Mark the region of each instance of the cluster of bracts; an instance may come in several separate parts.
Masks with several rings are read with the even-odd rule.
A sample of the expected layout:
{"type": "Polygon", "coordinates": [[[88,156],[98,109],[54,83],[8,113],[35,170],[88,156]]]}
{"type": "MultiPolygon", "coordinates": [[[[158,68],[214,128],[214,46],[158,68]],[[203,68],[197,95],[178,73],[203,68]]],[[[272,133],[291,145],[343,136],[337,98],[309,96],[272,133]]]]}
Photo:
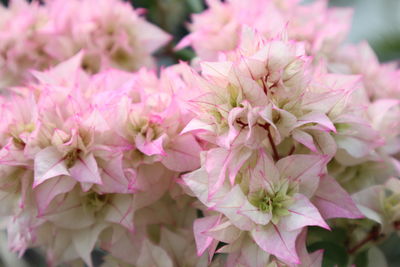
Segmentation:
{"type": "Polygon", "coordinates": [[[380,64],[368,44],[344,45],[350,23],[351,9],[328,8],[324,0],[303,6],[296,0],[208,0],[208,10],[193,16],[189,27],[190,33],[177,45],[177,49],[190,45],[198,55],[190,64],[183,62],[157,71],[153,52],[170,41],[170,35],[144,20],[141,10],[134,10],[129,4],[116,0],[49,0],[43,4],[14,0],[9,7],[0,7],[0,170],[1,224],[6,231],[10,249],[22,255],[30,247],[43,252],[50,267],[63,263],[92,265],[91,254],[95,248],[105,251],[104,266],[248,266],[321,266],[323,250],[309,253],[306,248],[308,226],[329,229],[338,225],[349,228],[348,253],[356,253],[365,238],[375,232],[387,236],[400,229],[400,73],[395,64],[380,64]]]}

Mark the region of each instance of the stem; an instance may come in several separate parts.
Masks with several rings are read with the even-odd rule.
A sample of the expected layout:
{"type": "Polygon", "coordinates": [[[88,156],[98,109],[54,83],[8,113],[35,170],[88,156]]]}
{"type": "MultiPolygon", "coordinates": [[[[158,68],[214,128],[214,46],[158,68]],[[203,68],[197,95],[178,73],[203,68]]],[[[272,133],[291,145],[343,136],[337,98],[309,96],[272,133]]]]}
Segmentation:
{"type": "Polygon", "coordinates": [[[395,221],[393,224],[393,226],[397,231],[400,230],[400,221],[395,221]]]}
{"type": "Polygon", "coordinates": [[[267,95],[268,97],[268,90],[266,86],[264,81],[262,79],[263,90],[266,96],[267,95]]]}
{"type": "Polygon", "coordinates": [[[381,235],[378,226],[374,226],[366,237],[353,247],[349,249],[348,248],[348,253],[351,254],[355,253],[358,250],[371,241],[375,241],[378,240],[381,235]]]}
{"type": "Polygon", "coordinates": [[[267,82],[269,75],[268,73],[267,76],[262,79],[261,80],[263,86],[263,90],[266,96],[268,96],[268,91],[267,87],[265,83],[267,82]]]}
{"type": "Polygon", "coordinates": [[[259,124],[259,126],[260,126],[268,132],[268,137],[270,144],[272,148],[273,154],[273,159],[276,161],[278,161],[280,158],[275,144],[272,137],[270,130],[270,124],[268,123],[264,124],[259,124]]]}
{"type": "Polygon", "coordinates": [[[238,119],[236,121],[237,124],[238,122],[239,126],[240,124],[242,128],[248,127],[248,124],[243,122],[238,119]]]}
{"type": "Polygon", "coordinates": [[[288,156],[292,155],[293,154],[295,150],[295,146],[293,145],[290,150],[288,154],[288,156]]]}

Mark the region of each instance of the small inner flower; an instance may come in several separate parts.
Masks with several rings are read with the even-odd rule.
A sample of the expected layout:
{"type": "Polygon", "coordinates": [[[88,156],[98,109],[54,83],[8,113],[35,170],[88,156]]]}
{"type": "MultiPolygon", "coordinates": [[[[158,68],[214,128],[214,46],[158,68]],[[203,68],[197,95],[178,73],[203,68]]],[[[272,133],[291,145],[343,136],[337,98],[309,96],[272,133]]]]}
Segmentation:
{"type": "Polygon", "coordinates": [[[350,127],[351,126],[347,123],[335,123],[334,125],[337,131],[338,132],[342,132],[348,130],[350,127]]]}
{"type": "Polygon", "coordinates": [[[15,147],[20,148],[18,149],[22,149],[24,148],[26,144],[25,143],[20,137],[16,136],[14,136],[12,140],[15,147]]]}
{"type": "Polygon", "coordinates": [[[239,107],[240,105],[240,101],[239,88],[236,87],[230,84],[229,84],[227,88],[229,99],[229,103],[231,107],[232,108],[239,107]]]}
{"type": "Polygon", "coordinates": [[[15,146],[22,149],[25,147],[25,143],[21,137],[20,136],[21,134],[26,133],[31,133],[35,130],[35,126],[33,123],[29,123],[27,124],[22,124],[14,125],[10,126],[10,135],[12,136],[12,140],[15,146]]]}
{"type": "Polygon", "coordinates": [[[136,117],[132,116],[131,119],[130,130],[130,134],[134,136],[134,137],[138,135],[139,134],[143,136],[146,140],[151,141],[152,141],[158,138],[162,133],[162,131],[157,123],[151,121],[143,117],[136,117]]]}
{"type": "Polygon", "coordinates": [[[249,199],[250,203],[254,206],[258,208],[258,210],[264,213],[268,213],[272,215],[271,221],[276,225],[281,217],[286,216],[290,214],[288,210],[289,205],[292,204],[293,200],[292,198],[294,194],[295,190],[289,186],[289,182],[285,182],[280,185],[275,187],[271,190],[267,190],[263,189],[251,195],[249,199]]]}
{"type": "Polygon", "coordinates": [[[143,133],[142,133],[147,139],[148,140],[154,140],[161,136],[162,131],[161,130],[156,124],[150,123],[143,133]]]}
{"type": "Polygon", "coordinates": [[[73,149],[67,153],[65,157],[65,161],[67,168],[71,168],[75,165],[76,161],[78,158],[81,151],[80,149],[73,149]]]}
{"type": "Polygon", "coordinates": [[[86,210],[88,210],[96,212],[102,209],[108,202],[110,198],[110,194],[100,194],[96,192],[89,192],[85,197],[83,204],[86,210]]]}
{"type": "Polygon", "coordinates": [[[390,190],[386,189],[384,193],[383,205],[383,209],[386,216],[391,219],[400,219],[398,218],[393,218],[391,217],[396,216],[396,214],[400,207],[400,194],[397,194],[390,190]]]}
{"type": "Polygon", "coordinates": [[[129,52],[128,52],[122,48],[118,48],[111,56],[114,61],[120,66],[128,70],[130,69],[134,69],[132,65],[133,65],[129,52]]]}

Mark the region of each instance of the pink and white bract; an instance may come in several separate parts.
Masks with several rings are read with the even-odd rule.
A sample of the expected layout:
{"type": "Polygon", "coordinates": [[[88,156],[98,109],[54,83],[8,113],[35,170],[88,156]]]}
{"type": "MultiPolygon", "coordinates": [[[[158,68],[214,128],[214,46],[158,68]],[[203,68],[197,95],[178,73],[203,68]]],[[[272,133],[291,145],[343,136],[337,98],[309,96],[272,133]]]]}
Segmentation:
{"type": "Polygon", "coordinates": [[[400,230],[400,89],[399,70],[395,64],[381,64],[367,44],[343,45],[348,30],[351,10],[327,7],[327,1],[318,1],[310,5],[302,5],[296,0],[207,1],[209,9],[193,16],[188,35],[176,47],[192,46],[197,56],[192,65],[184,62],[157,70],[154,52],[170,40],[170,36],[141,17],[143,11],[118,0],[48,0],[43,4],[14,0],[9,7],[0,7],[0,86],[3,90],[0,96],[0,167],[1,227],[6,231],[9,249],[21,256],[29,249],[35,249],[45,256],[48,265],[94,266],[92,252],[100,249],[104,254],[102,266],[197,266],[259,267],[266,266],[322,266],[324,250],[310,248],[316,229],[346,229],[348,264],[353,264],[357,253],[376,249],[375,243],[363,247],[365,235],[375,241],[400,230]]]}
{"type": "Polygon", "coordinates": [[[43,70],[70,58],[80,51],[84,50],[84,57],[82,65],[88,72],[95,73],[112,67],[129,71],[135,71],[144,66],[154,67],[155,63],[151,54],[170,41],[170,36],[141,17],[142,10],[133,10],[129,4],[116,0],[83,1],[77,0],[66,1],[54,0],[46,0],[44,6],[35,1],[29,5],[25,0],[12,0],[9,8],[0,7],[0,75],[1,79],[0,89],[28,81],[32,78],[29,72],[33,69],[38,70],[43,70]]]}
{"type": "MultiPolygon", "coordinates": [[[[4,103],[2,111],[8,117],[2,123],[3,146],[1,152],[2,186],[9,223],[9,241],[12,249],[21,253],[29,246],[42,246],[45,250],[50,264],[81,258],[91,266],[90,254],[95,244],[103,240],[100,235],[109,230],[114,240],[120,231],[126,231],[125,236],[139,232],[142,226],[135,226],[136,212],[158,201],[174,186],[173,182],[180,172],[193,170],[199,166],[200,145],[191,134],[179,134],[192,116],[180,103],[185,97],[185,91],[172,69],[166,69],[159,79],[153,71],[142,70],[134,74],[112,69],[90,77],[80,69],[82,53],[57,66],[52,70],[35,74],[39,81],[27,87],[15,89],[20,95],[7,96],[14,101],[4,103]],[[20,173],[24,179],[16,178],[20,173]]],[[[142,240],[138,245],[145,246],[142,240]]],[[[135,263],[137,259],[130,259],[135,263]]]]}

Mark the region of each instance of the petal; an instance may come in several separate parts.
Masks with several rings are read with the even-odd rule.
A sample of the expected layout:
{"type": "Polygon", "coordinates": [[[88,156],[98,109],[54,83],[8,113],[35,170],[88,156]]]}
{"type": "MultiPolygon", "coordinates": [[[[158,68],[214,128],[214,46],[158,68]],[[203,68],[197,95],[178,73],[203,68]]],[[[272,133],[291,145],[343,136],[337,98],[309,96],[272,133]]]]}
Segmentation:
{"type": "Polygon", "coordinates": [[[213,238],[209,236],[208,236],[203,232],[205,232],[217,224],[221,218],[221,216],[215,215],[214,216],[210,216],[201,218],[195,220],[193,224],[193,229],[197,250],[197,256],[201,256],[205,251],[211,244],[213,240],[213,238]]]}
{"type": "Polygon", "coordinates": [[[253,80],[257,80],[265,76],[266,72],[266,64],[264,60],[255,59],[246,57],[243,57],[243,58],[239,64],[238,68],[239,66],[240,71],[251,77],[252,77],[253,80]]]}
{"type": "Polygon", "coordinates": [[[306,262],[300,267],[318,267],[322,266],[323,255],[324,251],[322,250],[317,250],[310,254],[309,253],[309,257],[308,261],[304,261],[306,262]]]}
{"type": "Polygon", "coordinates": [[[177,45],[175,46],[174,50],[177,51],[175,50],[180,50],[186,47],[191,45],[192,41],[192,36],[193,35],[189,34],[187,35],[179,41],[177,45]]]}
{"type": "Polygon", "coordinates": [[[202,73],[203,76],[207,76],[213,80],[221,83],[223,83],[219,85],[223,85],[229,82],[228,81],[227,79],[232,70],[232,68],[233,63],[229,62],[225,61],[227,62],[203,62],[200,64],[202,73]]]}
{"type": "Polygon", "coordinates": [[[285,216],[280,219],[279,224],[280,229],[284,229],[288,231],[292,231],[295,230],[300,229],[306,226],[319,226],[327,229],[331,229],[329,227],[321,216],[318,210],[305,196],[300,194],[297,194],[293,196],[295,202],[288,207],[289,215],[285,216]]]}
{"type": "Polygon", "coordinates": [[[236,76],[237,78],[238,86],[240,86],[245,97],[247,101],[248,101],[254,106],[262,106],[269,101],[267,97],[262,88],[256,81],[251,78],[249,78],[245,77],[238,74],[236,76]]]}
{"type": "Polygon", "coordinates": [[[307,132],[311,134],[313,138],[314,145],[319,149],[319,153],[332,157],[336,154],[337,148],[336,143],[334,139],[330,133],[318,130],[313,129],[313,127],[308,127],[307,132]]]}
{"type": "Polygon", "coordinates": [[[70,175],[65,164],[63,156],[53,147],[47,147],[36,154],[34,164],[34,180],[33,187],[35,187],[42,183],[48,179],[61,175],[70,175]]]}
{"type": "Polygon", "coordinates": [[[327,175],[320,180],[319,186],[312,200],[313,204],[316,206],[324,219],[337,218],[351,218],[355,219],[364,217],[355,204],[353,200],[349,194],[344,190],[334,178],[327,175]]]}
{"type": "Polygon", "coordinates": [[[83,125],[89,128],[99,132],[104,132],[108,130],[110,130],[110,128],[107,122],[97,108],[96,108],[94,109],[93,109],[89,116],[83,123],[83,125]]]}
{"type": "Polygon", "coordinates": [[[312,112],[305,115],[304,115],[298,119],[298,123],[296,126],[298,127],[305,124],[312,123],[316,123],[326,128],[331,131],[336,132],[336,129],[331,120],[324,114],[322,113],[312,112]]]}
{"type": "Polygon", "coordinates": [[[222,213],[237,227],[243,230],[249,230],[253,228],[254,224],[249,218],[239,213],[239,210],[247,200],[241,189],[239,185],[236,185],[224,198],[217,202],[217,204],[211,209],[213,209],[222,213]]]}
{"type": "Polygon", "coordinates": [[[275,123],[276,127],[283,136],[289,136],[290,132],[296,124],[297,120],[296,116],[295,116],[291,113],[283,109],[280,109],[274,106],[273,105],[273,110],[278,113],[278,118],[279,118],[275,123]]]}
{"type": "Polygon", "coordinates": [[[239,238],[242,231],[236,227],[231,223],[229,221],[225,221],[225,222],[219,224],[206,231],[204,234],[205,234],[212,237],[216,240],[221,241],[227,243],[232,243],[239,238]]]}
{"type": "Polygon", "coordinates": [[[212,149],[207,152],[205,167],[209,175],[209,196],[211,197],[221,188],[225,181],[227,174],[232,185],[234,181],[238,172],[248,158],[251,156],[252,150],[248,149],[245,147],[239,147],[231,150],[227,150],[222,148],[218,148],[212,149]]]}
{"type": "Polygon", "coordinates": [[[76,182],[75,180],[67,176],[60,176],[60,177],[47,181],[41,184],[35,188],[34,192],[38,209],[38,216],[42,216],[44,212],[53,199],[57,196],[61,194],[69,192],[75,186],[76,182]]]}
{"type": "Polygon", "coordinates": [[[142,249],[141,249],[139,258],[138,258],[136,266],[155,266],[169,267],[173,267],[174,265],[172,260],[168,255],[166,251],[159,246],[154,245],[149,241],[146,238],[143,243],[142,249]]]}
{"type": "Polygon", "coordinates": [[[310,92],[304,95],[302,103],[302,108],[305,110],[310,110],[321,113],[328,114],[332,110],[333,110],[335,106],[345,102],[346,98],[348,97],[351,92],[350,90],[346,91],[347,90],[332,90],[322,93],[312,93],[310,92]]]}
{"type": "Polygon", "coordinates": [[[114,225],[112,228],[112,236],[105,242],[101,243],[101,247],[114,256],[120,259],[129,264],[136,266],[137,262],[136,262],[140,255],[144,240],[143,235],[144,233],[139,232],[134,236],[125,229],[114,225]]]}
{"type": "Polygon", "coordinates": [[[129,194],[116,194],[112,199],[106,212],[105,219],[106,221],[119,224],[125,227],[128,231],[134,231],[133,218],[135,210],[133,204],[133,196],[129,194]]]}
{"type": "Polygon", "coordinates": [[[140,134],[136,136],[135,141],[136,147],[147,156],[158,155],[164,155],[163,143],[164,141],[165,136],[163,135],[153,141],[147,141],[144,136],[140,134]]]}
{"type": "Polygon", "coordinates": [[[191,135],[185,135],[177,137],[170,143],[165,151],[166,155],[161,162],[168,168],[173,171],[182,172],[191,171],[200,167],[200,160],[199,156],[200,154],[201,148],[195,138],[191,135]]]}
{"type": "Polygon", "coordinates": [[[352,195],[352,197],[360,210],[366,217],[379,223],[384,222],[382,217],[383,211],[382,212],[380,197],[384,189],[383,185],[374,185],[376,186],[371,186],[363,190],[352,195]]]}
{"type": "Polygon", "coordinates": [[[42,83],[46,84],[61,85],[72,85],[77,77],[78,72],[80,68],[83,56],[83,52],[81,51],[75,55],[67,60],[62,62],[48,71],[40,72],[36,71],[32,71],[32,73],[35,77],[37,79],[42,83]]]}
{"type": "Polygon", "coordinates": [[[257,229],[251,231],[252,237],[257,244],[265,251],[271,254],[288,263],[300,264],[300,260],[297,254],[295,245],[297,237],[300,233],[302,229],[298,229],[294,231],[283,231],[273,224],[257,229]]]}
{"type": "Polygon", "coordinates": [[[68,229],[81,229],[89,226],[94,224],[96,220],[94,216],[90,213],[81,205],[80,206],[67,209],[60,212],[53,213],[50,215],[45,215],[45,219],[55,224],[56,226],[68,229]],[[79,217],[79,220],[75,219],[79,217]]]}
{"type": "Polygon", "coordinates": [[[206,171],[202,168],[189,173],[184,175],[183,174],[182,178],[185,184],[189,188],[191,192],[187,194],[192,195],[192,194],[196,197],[204,204],[207,206],[208,200],[208,175],[206,171]]]}
{"type": "Polygon", "coordinates": [[[294,130],[292,134],[293,138],[294,139],[298,142],[302,144],[308,148],[313,152],[317,152],[318,150],[315,145],[314,142],[313,137],[309,134],[307,132],[296,129],[297,130],[294,130]]]}
{"type": "Polygon", "coordinates": [[[138,208],[144,207],[153,203],[160,199],[170,187],[172,179],[176,174],[172,172],[165,168],[162,164],[158,163],[154,163],[152,164],[143,164],[137,168],[137,172],[136,187],[138,190],[134,195],[134,205],[135,209],[140,209],[138,208]]]}
{"type": "MultiPolygon", "coordinates": [[[[338,135],[334,137],[338,147],[339,148],[340,148],[347,152],[351,157],[357,158],[361,158],[366,156],[372,151],[371,144],[370,142],[367,142],[356,137],[344,136],[338,135]]],[[[344,154],[343,156],[340,154],[338,152],[335,158],[339,161],[345,163],[347,160],[344,154]]],[[[337,151],[340,152],[342,151],[337,151]]]]}
{"type": "Polygon", "coordinates": [[[137,29],[141,29],[138,33],[137,38],[139,38],[139,43],[141,43],[143,47],[148,53],[152,53],[158,49],[163,46],[171,40],[171,35],[162,30],[158,27],[150,23],[143,19],[140,19],[135,22],[136,24],[137,29]]]}
{"type": "Polygon", "coordinates": [[[214,127],[212,125],[202,121],[195,118],[196,119],[192,119],[185,127],[182,131],[181,134],[183,134],[194,131],[207,131],[212,132],[214,131],[214,127]]]}
{"type": "Polygon", "coordinates": [[[72,177],[76,180],[82,183],[89,183],[100,184],[102,183],[98,168],[97,163],[92,153],[89,153],[85,158],[79,157],[77,159],[74,165],[74,166],[69,169],[70,171],[71,177],[72,177]]]}
{"type": "Polygon", "coordinates": [[[326,164],[330,157],[323,155],[292,155],[284,158],[278,161],[276,165],[280,172],[282,176],[288,178],[289,180],[299,182],[300,188],[300,192],[308,197],[311,197],[317,189],[319,182],[320,177],[326,170],[326,164]]]}
{"type": "Polygon", "coordinates": [[[132,193],[135,191],[134,184],[136,176],[136,172],[131,172],[130,175],[125,175],[125,174],[122,168],[122,160],[123,156],[121,153],[120,155],[111,159],[104,164],[102,164],[102,171],[101,176],[102,184],[98,186],[99,190],[98,191],[102,193],[120,193],[124,194],[128,193],[132,193]]]}
{"type": "Polygon", "coordinates": [[[322,263],[323,254],[323,250],[319,250],[309,254],[306,247],[307,231],[306,227],[298,237],[296,241],[296,249],[298,253],[301,260],[301,264],[300,267],[320,267],[322,263]]]}
{"type": "Polygon", "coordinates": [[[91,252],[92,252],[97,241],[100,233],[107,227],[107,224],[101,223],[100,224],[96,224],[95,226],[76,232],[74,232],[72,240],[75,248],[79,255],[85,262],[89,267],[93,266],[91,258],[91,252]]]}
{"type": "Polygon", "coordinates": [[[278,170],[273,161],[270,157],[264,150],[260,149],[259,152],[259,156],[255,167],[251,170],[249,175],[250,177],[249,187],[250,193],[256,192],[262,188],[266,189],[272,187],[272,184],[279,182],[280,176],[279,170],[278,170]]]}
{"type": "Polygon", "coordinates": [[[165,249],[165,250],[171,258],[175,260],[175,265],[181,266],[188,262],[192,260],[196,260],[197,264],[201,264],[198,266],[207,266],[207,261],[208,255],[204,255],[198,259],[194,253],[195,249],[193,242],[193,237],[186,232],[170,230],[164,226],[161,230],[161,235],[159,245],[160,246],[165,249]]]}
{"type": "Polygon", "coordinates": [[[270,254],[261,249],[254,241],[249,238],[245,238],[242,242],[240,249],[229,253],[226,266],[232,266],[255,267],[261,267],[270,266],[269,263],[271,263],[270,254]]]}
{"type": "Polygon", "coordinates": [[[268,224],[270,221],[272,216],[268,213],[264,213],[260,211],[254,206],[246,199],[243,204],[238,210],[237,213],[243,215],[247,217],[255,223],[257,224],[264,225],[268,224]]]}

